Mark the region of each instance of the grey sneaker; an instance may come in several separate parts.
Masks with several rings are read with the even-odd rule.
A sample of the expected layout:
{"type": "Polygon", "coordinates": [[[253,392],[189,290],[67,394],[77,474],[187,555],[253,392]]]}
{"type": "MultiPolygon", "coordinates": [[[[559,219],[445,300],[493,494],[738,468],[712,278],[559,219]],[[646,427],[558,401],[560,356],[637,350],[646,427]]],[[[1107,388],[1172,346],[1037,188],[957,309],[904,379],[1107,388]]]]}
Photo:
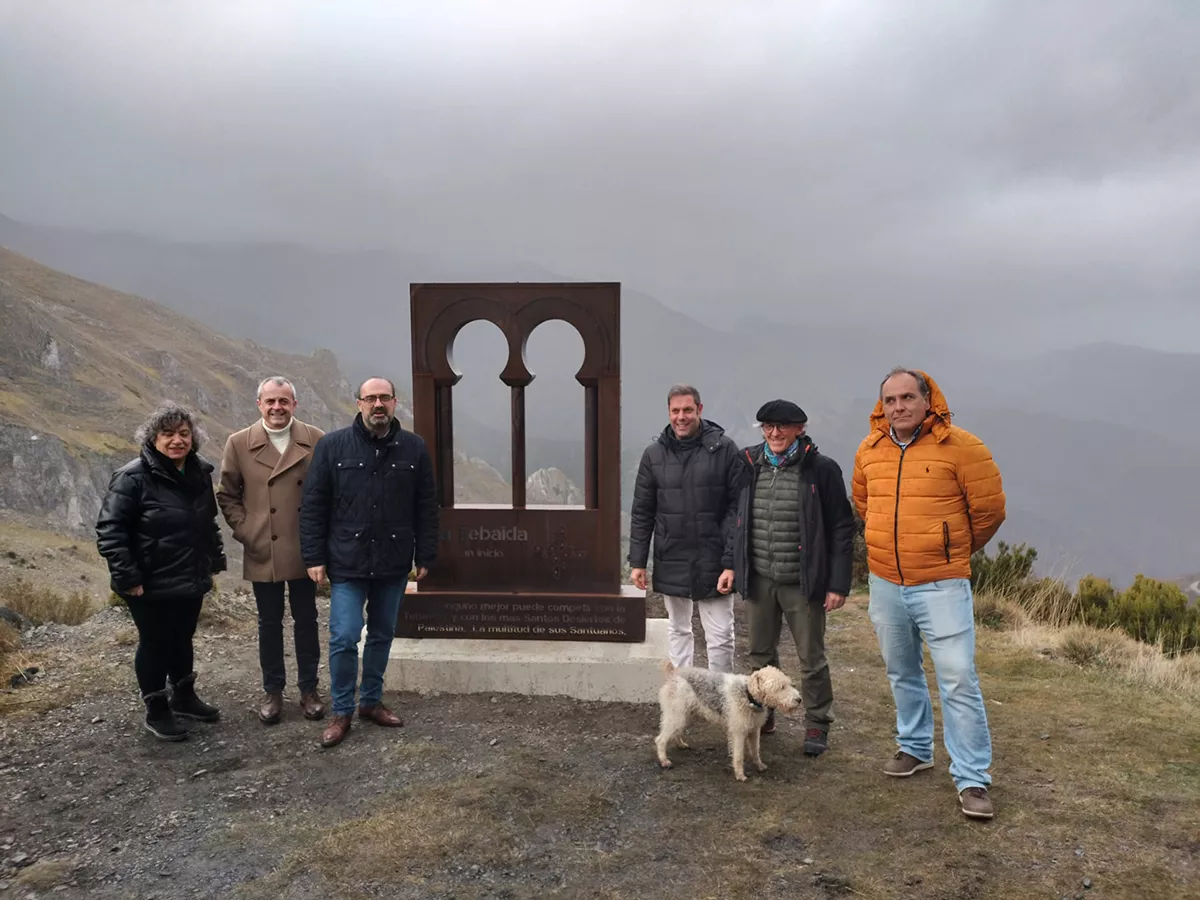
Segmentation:
{"type": "Polygon", "coordinates": [[[923,761],[899,749],[885,765],[883,770],[885,774],[894,777],[908,777],[919,771],[932,768],[934,764],[932,760],[923,761]]]}
{"type": "Polygon", "coordinates": [[[968,787],[959,793],[959,801],[962,812],[967,817],[977,819],[992,819],[994,815],[993,805],[986,789],[981,787],[968,787]]]}

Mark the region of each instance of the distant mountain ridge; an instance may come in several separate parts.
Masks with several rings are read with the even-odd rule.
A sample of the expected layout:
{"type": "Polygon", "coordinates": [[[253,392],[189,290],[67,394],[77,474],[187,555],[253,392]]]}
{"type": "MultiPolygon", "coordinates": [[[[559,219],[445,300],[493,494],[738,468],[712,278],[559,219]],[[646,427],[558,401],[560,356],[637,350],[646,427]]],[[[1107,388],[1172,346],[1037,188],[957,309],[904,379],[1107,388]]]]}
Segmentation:
{"type": "MultiPolygon", "coordinates": [[[[200,451],[217,465],[226,436],[259,418],[254,399],[257,383],[267,375],[283,374],[297,386],[300,418],[326,430],[345,426],[355,415],[354,390],[329,350],[317,350],[309,356],[282,353],[250,341],[234,341],[156,303],[69,276],[0,247],[0,481],[0,510],[35,517],[57,528],[90,530],[112,470],[136,454],[132,433],[156,405],[168,399],[195,409],[210,440],[200,451]]],[[[490,467],[463,457],[456,467],[460,499],[479,499],[507,489],[490,467]]],[[[411,428],[411,410],[402,406],[397,414],[411,428]]]]}
{"type": "MultiPolygon", "coordinates": [[[[762,401],[780,396],[797,400],[807,411],[814,440],[850,474],[854,450],[865,433],[879,378],[896,363],[925,368],[942,384],[959,421],[995,448],[1012,500],[1012,516],[998,537],[1038,545],[1044,566],[1066,565],[1128,582],[1137,571],[1168,578],[1200,569],[1200,531],[1183,522],[1197,477],[1186,470],[1200,439],[1200,421],[1189,415],[1191,386],[1200,382],[1200,355],[1172,354],[1104,343],[1027,357],[1019,349],[991,358],[940,339],[936,322],[917,322],[907,335],[859,321],[837,322],[830,299],[808,295],[801,283],[779,301],[821,308],[821,323],[808,328],[745,317],[731,296],[727,330],[704,325],[644,294],[624,289],[622,319],[622,433],[625,506],[630,502],[631,473],[643,447],[665,424],[665,392],[671,382],[690,382],[701,388],[706,414],[743,445],[760,439],[752,416],[762,401]]],[[[381,371],[405,385],[409,380],[408,283],[429,280],[576,280],[524,263],[476,263],[382,250],[336,253],[283,244],[237,245],[167,243],[130,235],[102,235],[24,225],[0,220],[0,242],[69,272],[146,295],[220,330],[307,355],[327,343],[353,378],[381,371]]],[[[572,378],[578,363],[578,341],[549,339],[539,329],[530,342],[535,383],[528,389],[529,471],[553,467],[582,484],[582,391],[572,378]]],[[[455,395],[455,432],[462,449],[479,456],[500,473],[509,472],[508,393],[498,379],[497,335],[468,325],[455,347],[455,360],[467,374],[455,395]]],[[[620,280],[620,272],[602,272],[596,280],[620,280]]]]}

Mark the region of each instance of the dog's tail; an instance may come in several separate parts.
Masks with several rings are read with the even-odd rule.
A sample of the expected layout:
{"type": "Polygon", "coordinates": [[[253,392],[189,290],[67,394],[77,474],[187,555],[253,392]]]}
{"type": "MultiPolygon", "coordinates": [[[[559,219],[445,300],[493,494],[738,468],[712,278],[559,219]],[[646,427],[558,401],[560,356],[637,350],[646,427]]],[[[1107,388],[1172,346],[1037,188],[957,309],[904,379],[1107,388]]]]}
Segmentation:
{"type": "Polygon", "coordinates": [[[676,668],[670,660],[667,659],[662,661],[661,667],[664,675],[668,677],[677,670],[676,668]]]}

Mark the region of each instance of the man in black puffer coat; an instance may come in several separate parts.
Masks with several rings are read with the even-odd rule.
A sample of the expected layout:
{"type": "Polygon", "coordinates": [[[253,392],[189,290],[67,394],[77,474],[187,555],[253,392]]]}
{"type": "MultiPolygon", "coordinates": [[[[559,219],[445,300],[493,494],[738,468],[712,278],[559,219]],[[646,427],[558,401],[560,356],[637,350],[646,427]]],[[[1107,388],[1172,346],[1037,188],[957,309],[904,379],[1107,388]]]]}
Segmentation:
{"type": "Polygon", "coordinates": [[[198,455],[202,435],[190,411],[172,404],[159,408],[139,430],[140,456],[114,472],[96,523],[97,548],[108,564],[112,590],[125,600],[139,633],[134,669],[147,710],[145,727],[162,740],[182,740],[188,731],[175,717],[216,722],[220,711],[200,700],[195,692],[193,639],[204,596],[213,588],[213,575],[227,568],[212,481],[213,465],[198,455]]]}
{"type": "Polygon", "coordinates": [[[301,554],[310,577],[319,584],[327,577],[331,583],[329,665],[333,721],[323,734],[322,745],[329,748],[341,742],[351,726],[359,667],[357,645],[363,628],[365,606],[367,634],[362,653],[362,679],[358,702],[359,717],[390,728],[402,725],[402,720],[381,703],[383,681],[401,605],[414,562],[418,581],[423,578],[437,557],[438,507],[431,460],[422,437],[403,429],[394,417],[397,400],[390,380],[372,377],[358,389],[359,413],[351,426],[327,433],[316,444],[305,481],[300,517],[301,554]]]}
{"type": "Polygon", "coordinates": [[[736,446],[719,425],[703,419],[699,391],[688,385],[674,385],[668,393],[669,424],[644,452],[637,473],[631,512],[629,560],[633,584],[644,590],[647,586],[646,568],[653,536],[653,590],[662,594],[669,621],[669,650],[671,662],[678,667],[692,664],[694,653],[692,625],[694,601],[699,601],[699,611],[706,639],[709,669],[731,674],[734,654],[733,613],[733,560],[727,551],[727,538],[735,517],[739,478],[744,466],[736,446]]]}

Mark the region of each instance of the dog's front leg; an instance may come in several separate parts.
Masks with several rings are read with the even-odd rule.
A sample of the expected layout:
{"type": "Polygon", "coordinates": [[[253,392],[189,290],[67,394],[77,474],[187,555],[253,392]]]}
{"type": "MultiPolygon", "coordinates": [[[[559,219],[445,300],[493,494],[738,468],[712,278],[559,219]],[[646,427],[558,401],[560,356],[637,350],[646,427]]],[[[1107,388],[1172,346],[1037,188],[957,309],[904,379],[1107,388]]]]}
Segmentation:
{"type": "Polygon", "coordinates": [[[743,782],[747,780],[744,769],[745,734],[739,731],[730,736],[731,754],[731,759],[734,776],[736,780],[743,782]]]}
{"type": "Polygon", "coordinates": [[[763,762],[760,755],[760,727],[756,722],[748,733],[749,751],[751,760],[757,771],[762,772],[767,770],[767,766],[763,762]]]}

